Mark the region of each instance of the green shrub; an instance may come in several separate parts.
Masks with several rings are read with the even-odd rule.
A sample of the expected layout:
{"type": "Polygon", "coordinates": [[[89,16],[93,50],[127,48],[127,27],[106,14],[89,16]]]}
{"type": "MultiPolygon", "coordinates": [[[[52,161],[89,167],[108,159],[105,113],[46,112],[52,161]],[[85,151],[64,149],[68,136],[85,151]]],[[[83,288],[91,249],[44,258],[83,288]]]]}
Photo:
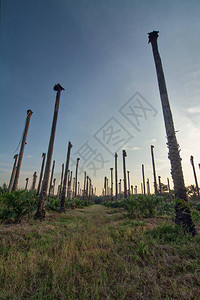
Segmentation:
{"type": "Polygon", "coordinates": [[[141,217],[146,218],[155,216],[157,210],[156,209],[159,203],[159,198],[154,195],[139,195],[135,196],[132,196],[129,201],[127,209],[130,216],[130,217],[135,218],[139,218],[141,217]]]}
{"type": "Polygon", "coordinates": [[[60,205],[60,200],[59,198],[55,198],[51,197],[52,198],[48,198],[48,200],[46,202],[46,210],[51,211],[57,211],[58,213],[60,205]]]}
{"type": "Polygon", "coordinates": [[[184,229],[177,225],[164,224],[166,225],[161,225],[151,230],[146,231],[145,234],[147,237],[152,238],[158,242],[160,244],[174,244],[172,243],[179,244],[183,244],[191,240],[191,234],[187,234],[186,236],[184,229]]]}
{"type": "Polygon", "coordinates": [[[5,183],[1,186],[0,187],[0,194],[4,194],[8,192],[8,189],[6,183],[5,183]]]}
{"type": "Polygon", "coordinates": [[[34,191],[30,191],[20,190],[18,191],[14,191],[11,193],[5,193],[0,195],[0,220],[4,222],[14,223],[19,222],[20,222],[22,218],[26,217],[30,218],[33,214],[33,213],[36,209],[37,205],[37,201],[36,192],[34,191]]]}

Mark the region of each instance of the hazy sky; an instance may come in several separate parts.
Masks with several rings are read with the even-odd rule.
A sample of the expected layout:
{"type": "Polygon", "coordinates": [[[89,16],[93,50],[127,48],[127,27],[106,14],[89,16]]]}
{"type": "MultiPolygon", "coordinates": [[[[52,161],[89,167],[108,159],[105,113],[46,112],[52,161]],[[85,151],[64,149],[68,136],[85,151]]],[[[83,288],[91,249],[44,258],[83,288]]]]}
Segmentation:
{"type": "MultiPolygon", "coordinates": [[[[61,96],[53,158],[56,160],[55,171],[58,185],[61,171],[61,164],[65,162],[68,140],[72,142],[72,159],[80,158],[80,168],[87,171],[100,194],[104,176],[110,176],[110,167],[114,167],[114,152],[117,151],[119,156],[119,178],[122,178],[122,148],[127,150],[127,170],[130,170],[132,184],[140,186],[141,180],[141,164],[145,164],[145,172],[152,185],[153,180],[150,151],[150,145],[154,143],[157,172],[164,184],[170,175],[170,167],[167,155],[166,137],[151,46],[148,42],[147,33],[154,30],[160,30],[158,43],[166,79],[169,97],[180,147],[186,185],[194,184],[192,169],[190,163],[190,155],[194,156],[196,168],[200,162],[200,25],[199,17],[200,2],[194,0],[166,1],[104,0],[100,1],[94,0],[1,0],[1,32],[0,91],[1,95],[0,128],[0,184],[9,182],[14,156],[19,150],[15,151],[20,141],[24,127],[27,109],[31,109],[33,113],[28,134],[20,176],[19,187],[24,187],[26,176],[32,178],[33,173],[40,171],[42,152],[47,152],[56,94],[53,90],[53,85],[59,82],[65,89],[61,96]],[[140,108],[135,108],[135,112],[141,116],[125,115],[131,107],[141,105],[147,109],[143,112],[140,108]],[[91,153],[84,157],[85,147],[90,147],[91,153]]],[[[83,174],[79,174],[79,179],[82,183],[83,174]]],[[[72,162],[70,168],[74,171],[72,162]]],[[[198,179],[200,174],[197,168],[198,179]]]]}

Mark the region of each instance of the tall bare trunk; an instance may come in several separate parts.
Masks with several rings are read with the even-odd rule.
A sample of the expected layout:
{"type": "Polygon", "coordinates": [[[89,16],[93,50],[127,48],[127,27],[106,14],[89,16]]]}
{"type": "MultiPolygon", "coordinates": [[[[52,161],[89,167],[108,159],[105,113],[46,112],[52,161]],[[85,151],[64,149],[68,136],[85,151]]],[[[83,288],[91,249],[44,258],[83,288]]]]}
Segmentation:
{"type": "Polygon", "coordinates": [[[130,199],[130,171],[127,171],[128,183],[128,196],[130,199]]]}
{"type": "Polygon", "coordinates": [[[198,197],[198,201],[200,198],[199,190],[198,183],[196,173],[194,163],[194,159],[192,155],[191,154],[190,160],[193,170],[194,176],[196,187],[198,197]]]}
{"type": "Polygon", "coordinates": [[[62,194],[62,188],[63,182],[64,168],[64,164],[62,164],[61,178],[60,187],[59,192],[59,196],[58,194],[59,198],[60,198],[62,194]]]}
{"type": "MultiPolygon", "coordinates": [[[[65,169],[63,184],[62,193],[61,195],[60,206],[59,212],[64,212],[65,210],[65,203],[66,191],[67,183],[67,179],[69,172],[69,165],[70,155],[71,149],[73,146],[69,140],[68,146],[66,162],[65,169]]],[[[69,186],[68,187],[69,189],[69,186]]]]}
{"type": "Polygon", "coordinates": [[[121,180],[120,178],[119,185],[119,197],[121,200],[121,180]]]}
{"type": "Polygon", "coordinates": [[[137,196],[137,186],[135,186],[135,193],[137,196]]]}
{"type": "Polygon", "coordinates": [[[54,196],[55,187],[56,179],[55,177],[53,180],[53,187],[52,192],[52,196],[54,196]]]}
{"type": "Polygon", "coordinates": [[[37,175],[35,171],[33,175],[33,180],[31,190],[35,191],[33,190],[35,190],[37,175]]]}
{"type": "Polygon", "coordinates": [[[83,200],[85,200],[86,196],[86,172],[84,172],[84,185],[83,196],[83,200]]]}
{"type": "Polygon", "coordinates": [[[107,193],[107,178],[105,176],[104,181],[104,185],[105,195],[105,199],[106,201],[107,193]]]}
{"type": "Polygon", "coordinates": [[[9,194],[10,193],[12,188],[14,177],[16,171],[16,167],[18,155],[17,153],[13,158],[14,158],[14,163],[12,171],[10,180],[8,190],[9,194]]]}
{"type": "Polygon", "coordinates": [[[115,155],[115,192],[116,200],[118,200],[118,177],[117,164],[117,160],[118,156],[116,152],[115,155]]]}
{"type": "Polygon", "coordinates": [[[113,200],[113,168],[110,168],[111,174],[111,200],[113,200]]]}
{"type": "Polygon", "coordinates": [[[124,198],[127,198],[127,187],[126,172],[126,168],[125,157],[127,157],[126,151],[124,149],[122,153],[123,153],[123,164],[124,178],[124,198]]]}
{"type": "Polygon", "coordinates": [[[31,110],[27,110],[27,116],[24,130],[22,139],[21,146],[19,154],[18,161],[16,169],[14,181],[13,185],[12,190],[13,191],[17,190],[18,186],[19,177],[23,155],[26,142],[26,140],[28,132],[30,121],[31,116],[33,112],[31,110]]]}
{"type": "Polygon", "coordinates": [[[86,179],[86,199],[88,200],[89,193],[88,190],[89,186],[88,188],[89,180],[89,176],[87,176],[86,179]]]}
{"type": "Polygon", "coordinates": [[[48,187],[49,177],[50,170],[54,143],[56,128],[58,114],[61,91],[65,89],[59,84],[58,84],[54,86],[54,90],[57,92],[56,96],[56,100],[55,104],[53,121],[52,125],[50,138],[48,150],[47,154],[47,158],[44,175],[40,196],[38,204],[37,212],[36,213],[35,218],[45,218],[45,210],[47,194],[48,187]]]}
{"type": "Polygon", "coordinates": [[[162,194],[162,189],[161,180],[161,176],[158,176],[159,188],[159,193],[162,194]]]}
{"type": "Polygon", "coordinates": [[[155,146],[151,145],[151,149],[152,163],[153,169],[154,183],[154,190],[156,195],[157,193],[157,184],[156,173],[155,166],[154,153],[154,149],[153,151],[154,147],[155,146]]]}
{"type": "Polygon", "coordinates": [[[46,153],[42,153],[42,164],[40,173],[39,182],[38,184],[37,195],[39,195],[41,187],[42,180],[44,167],[46,155],[46,153]]]}
{"type": "Polygon", "coordinates": [[[147,192],[148,196],[150,193],[150,189],[149,178],[147,178],[147,192]]]}
{"type": "Polygon", "coordinates": [[[26,181],[25,190],[27,190],[29,178],[26,178],[26,181]]]}
{"type": "Polygon", "coordinates": [[[71,190],[72,176],[72,171],[70,172],[69,170],[68,175],[68,179],[69,177],[68,181],[67,196],[67,198],[71,199],[71,190]]]}
{"type": "Polygon", "coordinates": [[[53,183],[52,185],[53,181],[53,179],[55,164],[55,160],[53,160],[53,162],[51,174],[50,180],[49,191],[49,196],[51,196],[52,189],[53,187],[53,183]]]}
{"type": "Polygon", "coordinates": [[[76,168],[75,181],[75,199],[77,195],[77,182],[78,170],[78,166],[80,159],[81,158],[77,158],[76,168]]]}
{"type": "Polygon", "coordinates": [[[143,184],[141,182],[141,194],[145,194],[143,192],[143,184]]]}
{"type": "MultiPolygon", "coordinates": [[[[175,132],[172,115],[168,98],[168,95],[163,71],[162,64],[157,45],[158,31],[154,31],[149,34],[149,43],[151,43],[154,57],[157,74],[159,88],[162,106],[166,132],[167,136],[167,143],[169,150],[168,156],[170,160],[171,164],[171,173],[174,185],[175,197],[177,199],[182,199],[187,201],[187,197],[183,174],[181,162],[179,145],[178,145],[175,132]]],[[[176,216],[175,221],[176,224],[181,225],[190,232],[191,232],[194,236],[196,232],[195,227],[192,221],[190,211],[188,207],[181,205],[177,203],[175,207],[176,216]]]]}
{"type": "Polygon", "coordinates": [[[143,184],[143,192],[145,196],[146,193],[145,180],[144,167],[143,163],[142,166],[142,170],[143,184]]]}

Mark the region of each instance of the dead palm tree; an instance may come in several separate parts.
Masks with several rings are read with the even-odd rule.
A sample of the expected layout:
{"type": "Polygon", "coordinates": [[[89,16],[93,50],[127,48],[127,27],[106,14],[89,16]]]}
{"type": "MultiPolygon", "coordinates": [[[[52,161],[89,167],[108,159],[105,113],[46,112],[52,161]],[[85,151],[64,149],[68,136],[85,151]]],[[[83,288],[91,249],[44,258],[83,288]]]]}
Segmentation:
{"type": "Polygon", "coordinates": [[[127,171],[128,185],[128,196],[130,199],[130,171],[127,171]]]}
{"type": "Polygon", "coordinates": [[[199,190],[198,183],[196,173],[194,163],[194,158],[191,154],[190,160],[193,170],[195,180],[196,188],[198,197],[198,201],[200,198],[199,190]]]}
{"type": "Polygon", "coordinates": [[[25,190],[27,190],[29,178],[26,178],[25,190]]]}
{"type": "Polygon", "coordinates": [[[47,158],[44,175],[40,196],[38,204],[37,212],[36,213],[35,218],[45,218],[45,210],[47,194],[49,180],[49,176],[51,163],[53,153],[53,149],[55,136],[57,120],[59,107],[59,106],[61,91],[65,89],[59,84],[58,84],[54,86],[54,90],[57,92],[56,96],[56,100],[55,104],[53,121],[52,125],[50,138],[48,150],[47,154],[47,158]]]}
{"type": "Polygon", "coordinates": [[[77,184],[78,170],[78,166],[80,159],[81,158],[77,158],[76,168],[75,179],[75,191],[74,195],[75,193],[75,199],[77,195],[77,184]]]}
{"type": "Polygon", "coordinates": [[[37,175],[35,171],[33,175],[33,180],[31,190],[35,191],[33,190],[35,190],[37,175]]]}
{"type": "Polygon", "coordinates": [[[64,168],[64,164],[62,164],[61,178],[61,181],[59,189],[58,197],[61,197],[62,190],[63,180],[64,168]]]}
{"type": "Polygon", "coordinates": [[[126,200],[127,196],[127,187],[126,172],[126,168],[125,157],[127,157],[126,151],[124,149],[122,153],[123,155],[123,164],[124,178],[124,197],[126,200]]]}
{"type": "Polygon", "coordinates": [[[46,155],[46,153],[42,153],[42,164],[40,174],[38,186],[37,191],[37,195],[39,195],[41,187],[42,180],[44,167],[46,155]]]}
{"type": "Polygon", "coordinates": [[[17,160],[18,156],[18,154],[17,154],[13,156],[14,159],[14,163],[12,171],[9,185],[8,190],[9,194],[11,191],[13,182],[16,169],[17,160]]]}
{"type": "Polygon", "coordinates": [[[159,193],[162,194],[162,187],[161,180],[161,176],[158,176],[159,188],[159,193]]]}
{"type": "Polygon", "coordinates": [[[85,200],[86,196],[86,172],[84,172],[84,183],[83,196],[83,200],[85,200]]]}
{"type": "Polygon", "coordinates": [[[49,196],[52,194],[53,186],[52,182],[53,184],[53,179],[55,164],[55,160],[53,160],[53,162],[51,174],[49,188],[49,196]]]}
{"type": "MultiPolygon", "coordinates": [[[[171,166],[171,173],[174,184],[175,198],[178,199],[182,199],[187,202],[187,197],[183,174],[181,162],[179,145],[178,145],[176,137],[172,115],[168,98],[168,96],[162,64],[158,49],[157,40],[159,31],[154,31],[149,34],[149,43],[151,43],[154,57],[157,74],[159,88],[162,106],[166,132],[167,136],[167,143],[169,150],[168,156],[170,160],[171,166]]],[[[176,215],[175,219],[175,223],[182,226],[194,235],[196,232],[195,227],[192,221],[190,211],[187,205],[181,205],[177,203],[175,209],[176,215]]]]}
{"type": "Polygon", "coordinates": [[[117,160],[118,156],[116,152],[115,155],[115,188],[116,200],[118,200],[118,177],[117,164],[117,160]]]}
{"type": "Polygon", "coordinates": [[[56,179],[55,177],[53,180],[53,187],[52,192],[52,196],[54,196],[55,187],[56,179]]]}
{"type": "Polygon", "coordinates": [[[113,200],[113,168],[110,168],[111,174],[111,200],[113,200]]]}
{"type": "Polygon", "coordinates": [[[157,193],[157,185],[156,174],[155,165],[154,154],[154,150],[153,152],[154,147],[155,146],[151,145],[151,149],[152,163],[153,169],[154,183],[154,190],[156,195],[157,193]]]}
{"type": "Polygon", "coordinates": [[[143,193],[146,194],[145,180],[144,166],[142,163],[142,170],[143,184],[143,193]]]}
{"type": "Polygon", "coordinates": [[[19,177],[23,155],[26,142],[26,140],[28,132],[30,121],[31,116],[33,112],[31,110],[27,110],[27,116],[24,130],[22,139],[21,146],[19,154],[18,161],[16,169],[14,181],[13,185],[12,190],[13,191],[17,190],[19,177]]]}
{"type": "MultiPolygon", "coordinates": [[[[64,212],[65,210],[65,203],[66,191],[67,183],[67,179],[69,172],[69,165],[70,155],[71,149],[73,146],[69,140],[68,146],[66,162],[65,169],[63,184],[62,193],[61,195],[60,206],[59,212],[64,212]]],[[[68,179],[69,181],[69,178],[68,179]]]]}

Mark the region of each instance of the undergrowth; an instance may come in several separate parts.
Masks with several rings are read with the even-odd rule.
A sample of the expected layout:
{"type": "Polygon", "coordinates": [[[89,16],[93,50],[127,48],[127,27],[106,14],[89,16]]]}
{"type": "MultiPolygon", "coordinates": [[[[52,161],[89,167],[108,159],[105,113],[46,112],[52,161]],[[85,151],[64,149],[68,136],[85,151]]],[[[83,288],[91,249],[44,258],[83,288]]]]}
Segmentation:
{"type": "Polygon", "coordinates": [[[123,210],[115,208],[113,214],[111,209],[101,205],[94,205],[85,209],[69,210],[64,214],[50,213],[43,222],[31,220],[17,225],[0,225],[0,299],[106,299],[200,299],[200,271],[199,267],[200,255],[200,237],[198,233],[194,238],[189,234],[185,234],[181,228],[174,225],[170,218],[158,218],[160,217],[132,219],[125,217],[123,210]]]}

